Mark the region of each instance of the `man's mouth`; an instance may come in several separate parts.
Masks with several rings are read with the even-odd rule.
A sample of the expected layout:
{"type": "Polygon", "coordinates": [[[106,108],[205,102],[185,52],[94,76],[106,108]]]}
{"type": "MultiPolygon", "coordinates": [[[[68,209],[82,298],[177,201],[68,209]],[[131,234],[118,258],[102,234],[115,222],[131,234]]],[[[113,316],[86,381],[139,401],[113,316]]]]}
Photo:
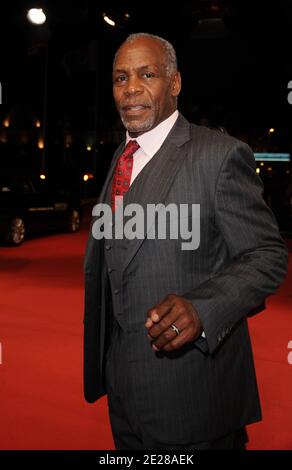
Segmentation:
{"type": "Polygon", "coordinates": [[[141,104],[138,104],[134,105],[130,105],[122,106],[121,109],[124,112],[133,112],[145,110],[150,108],[150,106],[141,104]]]}

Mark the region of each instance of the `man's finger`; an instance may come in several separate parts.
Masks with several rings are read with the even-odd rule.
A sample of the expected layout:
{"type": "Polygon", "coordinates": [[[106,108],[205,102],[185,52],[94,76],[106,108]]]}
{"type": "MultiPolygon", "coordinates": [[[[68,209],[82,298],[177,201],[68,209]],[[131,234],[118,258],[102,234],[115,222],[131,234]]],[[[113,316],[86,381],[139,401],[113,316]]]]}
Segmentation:
{"type": "Polygon", "coordinates": [[[170,298],[166,298],[165,300],[151,309],[147,312],[147,319],[145,325],[147,328],[151,327],[154,323],[158,323],[172,308],[175,304],[175,301],[170,298]]]}
{"type": "Polygon", "coordinates": [[[149,332],[149,334],[153,341],[152,342],[152,346],[154,350],[159,350],[163,349],[166,344],[172,341],[182,334],[183,331],[186,323],[179,319],[175,320],[175,325],[178,329],[180,333],[177,336],[177,333],[171,326],[173,322],[170,323],[169,326],[165,327],[161,333],[156,336],[153,336],[152,330],[158,327],[161,323],[165,321],[165,317],[159,324],[154,326],[149,332]]]}
{"type": "Polygon", "coordinates": [[[188,334],[186,330],[183,331],[171,341],[166,344],[162,349],[164,351],[169,352],[180,348],[189,342],[188,334]]]}
{"type": "Polygon", "coordinates": [[[152,327],[148,329],[148,333],[152,338],[156,338],[171,327],[172,324],[174,324],[181,330],[186,328],[190,326],[193,321],[185,307],[184,307],[179,304],[175,304],[169,313],[164,316],[160,321],[152,326],[152,327]]]}
{"type": "MultiPolygon", "coordinates": [[[[178,311],[174,308],[171,309],[158,323],[154,323],[152,327],[148,329],[148,333],[152,338],[156,338],[160,336],[162,334],[170,329],[172,324],[175,322],[176,326],[180,316],[178,311]]],[[[183,321],[183,324],[181,324],[181,329],[185,326],[183,321]]],[[[181,321],[180,319],[180,323],[182,323],[181,321]]]]}

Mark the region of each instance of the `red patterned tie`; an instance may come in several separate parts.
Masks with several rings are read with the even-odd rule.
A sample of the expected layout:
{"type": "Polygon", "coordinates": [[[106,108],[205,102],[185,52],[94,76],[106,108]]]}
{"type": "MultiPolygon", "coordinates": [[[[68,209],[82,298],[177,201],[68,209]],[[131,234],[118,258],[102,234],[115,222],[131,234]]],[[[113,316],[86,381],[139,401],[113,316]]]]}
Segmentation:
{"type": "Polygon", "coordinates": [[[130,186],[131,177],[133,165],[133,155],[140,146],[139,145],[136,140],[130,140],[126,146],[123,152],[120,156],[117,162],[113,178],[112,185],[112,191],[111,198],[112,210],[115,211],[117,204],[118,199],[123,196],[128,190],[130,186]]]}

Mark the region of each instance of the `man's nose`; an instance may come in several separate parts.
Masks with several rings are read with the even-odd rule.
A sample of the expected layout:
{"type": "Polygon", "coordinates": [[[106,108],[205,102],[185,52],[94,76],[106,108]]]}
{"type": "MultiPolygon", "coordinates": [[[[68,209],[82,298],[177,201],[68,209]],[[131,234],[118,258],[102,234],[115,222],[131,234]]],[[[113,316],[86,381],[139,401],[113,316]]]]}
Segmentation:
{"type": "Polygon", "coordinates": [[[126,94],[131,95],[139,94],[143,92],[143,87],[139,78],[135,76],[131,76],[133,77],[129,77],[125,91],[126,94]]]}

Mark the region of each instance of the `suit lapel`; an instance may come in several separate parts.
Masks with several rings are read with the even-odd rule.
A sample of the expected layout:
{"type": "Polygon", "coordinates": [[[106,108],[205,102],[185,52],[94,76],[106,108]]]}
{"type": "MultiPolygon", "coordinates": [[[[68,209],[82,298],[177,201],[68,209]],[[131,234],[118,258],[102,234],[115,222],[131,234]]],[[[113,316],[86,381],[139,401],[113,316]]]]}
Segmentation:
{"type": "MultiPolygon", "coordinates": [[[[137,178],[124,198],[124,208],[126,204],[135,203],[142,206],[145,214],[146,214],[148,204],[156,204],[163,203],[179,169],[180,169],[187,152],[184,144],[190,140],[190,124],[180,115],[174,127],[160,149],[144,168],[137,178]],[[142,171],[148,167],[147,175],[142,171]]],[[[147,226],[149,229],[155,220],[155,216],[152,220],[148,220],[144,232],[144,239],[126,240],[128,246],[125,254],[123,270],[125,270],[144,241],[147,234],[147,226]]]]}

